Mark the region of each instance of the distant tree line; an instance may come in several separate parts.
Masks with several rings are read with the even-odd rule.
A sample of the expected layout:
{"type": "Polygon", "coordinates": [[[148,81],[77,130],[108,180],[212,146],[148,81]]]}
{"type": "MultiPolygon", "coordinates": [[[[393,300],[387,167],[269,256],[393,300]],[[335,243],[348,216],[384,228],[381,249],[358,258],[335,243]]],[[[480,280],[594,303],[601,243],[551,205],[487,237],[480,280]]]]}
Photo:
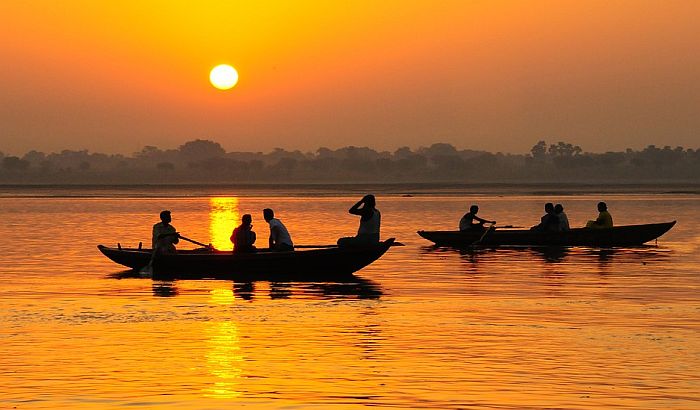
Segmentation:
{"type": "Polygon", "coordinates": [[[0,152],[0,183],[11,184],[120,184],[217,183],[346,182],[351,183],[374,182],[575,182],[617,181],[621,182],[666,181],[697,181],[700,176],[700,149],[692,149],[649,146],[643,149],[598,153],[584,152],[581,147],[563,142],[548,145],[545,141],[538,141],[527,154],[508,154],[456,148],[448,143],[437,143],[413,150],[404,146],[392,152],[352,146],[334,149],[322,147],[314,152],[289,151],[279,148],[269,152],[226,152],[218,142],[199,139],[187,142],[176,149],[161,149],[150,145],[130,156],[67,150],[48,154],[33,150],[21,156],[6,156],[0,152]]]}

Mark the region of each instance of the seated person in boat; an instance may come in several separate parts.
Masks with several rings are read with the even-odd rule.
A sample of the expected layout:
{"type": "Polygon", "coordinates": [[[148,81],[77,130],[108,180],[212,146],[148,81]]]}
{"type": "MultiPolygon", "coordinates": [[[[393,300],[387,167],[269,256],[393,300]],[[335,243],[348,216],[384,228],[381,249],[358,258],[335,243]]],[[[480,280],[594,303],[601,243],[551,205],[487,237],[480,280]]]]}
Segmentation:
{"type": "Polygon", "coordinates": [[[559,231],[569,231],[570,229],[568,218],[566,214],[562,205],[560,204],[556,204],[554,208],[554,212],[558,218],[559,222],[559,231]]]}
{"type": "Polygon", "coordinates": [[[161,222],[154,224],[152,232],[152,249],[158,253],[176,253],[175,243],[176,245],[179,241],[179,235],[174,226],[170,225],[171,219],[171,211],[165,210],[160,213],[161,222]]]}
{"type": "Polygon", "coordinates": [[[376,200],[374,195],[368,194],[350,208],[348,212],[351,214],[360,216],[360,225],[356,236],[340,238],[337,242],[339,247],[362,246],[377,244],[380,240],[380,234],[381,216],[380,212],[376,207],[376,200]]]}
{"type": "Polygon", "coordinates": [[[539,231],[544,232],[555,232],[559,231],[559,225],[560,225],[558,216],[554,213],[554,205],[551,203],[546,203],[544,208],[546,213],[541,217],[541,221],[539,224],[532,227],[531,230],[539,231]]]}
{"type": "Polygon", "coordinates": [[[274,211],[269,208],[263,209],[263,215],[266,222],[268,222],[270,228],[269,247],[271,251],[293,251],[294,249],[291,237],[287,229],[281,221],[274,217],[274,211]]]}
{"type": "Polygon", "coordinates": [[[459,231],[485,231],[484,223],[496,224],[496,221],[491,221],[483,219],[477,216],[476,215],[479,209],[477,205],[471,205],[469,212],[464,215],[461,219],[459,223],[459,231]]]}
{"type": "Polygon", "coordinates": [[[252,229],[252,216],[249,214],[244,214],[241,219],[241,224],[233,230],[230,239],[234,246],[233,251],[235,253],[243,253],[254,252],[256,249],[254,245],[256,238],[256,233],[252,229]]]}
{"type": "Polygon", "coordinates": [[[611,216],[607,209],[607,204],[604,202],[599,202],[597,207],[599,214],[597,219],[593,221],[588,221],[586,225],[587,228],[599,229],[612,228],[613,226],[613,221],[611,216]]]}

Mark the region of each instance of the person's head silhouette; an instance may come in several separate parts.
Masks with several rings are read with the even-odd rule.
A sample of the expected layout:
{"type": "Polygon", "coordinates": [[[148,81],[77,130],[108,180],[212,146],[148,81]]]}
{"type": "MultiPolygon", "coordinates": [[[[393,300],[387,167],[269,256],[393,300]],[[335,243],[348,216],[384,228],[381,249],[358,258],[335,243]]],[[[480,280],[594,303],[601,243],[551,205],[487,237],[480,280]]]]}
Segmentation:
{"type": "Polygon", "coordinates": [[[171,212],[168,210],[164,210],[160,212],[160,217],[161,221],[165,224],[169,224],[172,221],[171,216],[171,212]]]}

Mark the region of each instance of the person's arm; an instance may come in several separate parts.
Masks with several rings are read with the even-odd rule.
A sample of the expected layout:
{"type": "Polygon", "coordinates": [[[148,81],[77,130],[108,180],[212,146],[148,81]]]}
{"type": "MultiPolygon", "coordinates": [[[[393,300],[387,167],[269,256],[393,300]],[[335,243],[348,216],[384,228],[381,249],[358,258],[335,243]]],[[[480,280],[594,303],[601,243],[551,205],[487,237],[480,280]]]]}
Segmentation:
{"type": "Polygon", "coordinates": [[[157,235],[157,239],[159,240],[170,236],[175,236],[174,243],[177,243],[179,237],[179,233],[175,232],[165,232],[157,235]]]}
{"type": "Polygon", "coordinates": [[[477,220],[481,223],[488,223],[495,224],[496,222],[494,221],[486,220],[477,216],[472,217],[477,220]]]}
{"type": "Polygon", "coordinates": [[[269,247],[271,250],[274,246],[276,242],[277,236],[277,229],[279,228],[271,226],[270,231],[269,243],[269,247]]]}
{"type": "Polygon", "coordinates": [[[600,212],[597,218],[594,222],[596,225],[600,225],[601,226],[605,224],[605,218],[602,212],[600,212]]]}
{"type": "Polygon", "coordinates": [[[358,215],[362,216],[364,208],[361,209],[361,207],[365,202],[365,197],[363,197],[363,198],[351,207],[348,212],[354,215],[358,215]]]}
{"type": "Polygon", "coordinates": [[[366,206],[360,210],[361,220],[362,221],[366,221],[370,219],[374,216],[374,209],[373,209],[366,206]]]}
{"type": "Polygon", "coordinates": [[[256,241],[256,234],[255,232],[251,230],[250,232],[250,236],[251,242],[250,240],[250,245],[253,245],[256,241]]]}
{"type": "Polygon", "coordinates": [[[156,225],[154,225],[152,231],[152,248],[155,249],[157,244],[158,238],[158,230],[156,225]]]}
{"type": "Polygon", "coordinates": [[[238,228],[234,228],[230,237],[230,242],[234,244],[235,246],[235,238],[237,231],[238,228]]]}

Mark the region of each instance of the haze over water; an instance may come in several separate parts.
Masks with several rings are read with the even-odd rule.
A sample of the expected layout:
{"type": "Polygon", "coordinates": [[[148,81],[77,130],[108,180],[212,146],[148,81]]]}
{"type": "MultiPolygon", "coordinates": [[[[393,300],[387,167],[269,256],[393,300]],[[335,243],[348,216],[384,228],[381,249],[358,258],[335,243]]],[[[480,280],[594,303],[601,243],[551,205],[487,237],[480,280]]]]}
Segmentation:
{"type": "Polygon", "coordinates": [[[336,237],[354,234],[358,221],[346,211],[361,195],[319,190],[314,192],[212,189],[158,191],[113,189],[106,191],[77,190],[66,196],[66,190],[5,190],[0,196],[0,301],[0,408],[35,409],[163,409],[167,408],[216,409],[244,405],[273,408],[337,407],[446,408],[700,408],[700,299],[700,232],[700,196],[688,194],[495,195],[484,190],[474,196],[467,190],[425,192],[409,197],[375,191],[382,216],[382,238],[395,237],[407,246],[392,248],[384,257],[358,273],[356,283],[235,283],[228,281],[156,281],[132,276],[97,252],[96,244],[132,246],[149,243],[151,227],[161,209],[173,211],[173,224],[184,235],[226,249],[230,232],[243,213],[251,213],[260,244],[265,242],[268,230],[260,211],[269,205],[288,227],[296,244],[334,244],[336,237]],[[560,250],[503,248],[468,251],[437,249],[414,233],[420,229],[453,229],[470,204],[478,203],[481,217],[497,220],[499,225],[531,226],[539,219],[544,201],[562,202],[574,227],[596,216],[595,203],[605,199],[617,225],[678,220],[677,225],[654,246],[622,249],[569,248],[560,250]]]}

